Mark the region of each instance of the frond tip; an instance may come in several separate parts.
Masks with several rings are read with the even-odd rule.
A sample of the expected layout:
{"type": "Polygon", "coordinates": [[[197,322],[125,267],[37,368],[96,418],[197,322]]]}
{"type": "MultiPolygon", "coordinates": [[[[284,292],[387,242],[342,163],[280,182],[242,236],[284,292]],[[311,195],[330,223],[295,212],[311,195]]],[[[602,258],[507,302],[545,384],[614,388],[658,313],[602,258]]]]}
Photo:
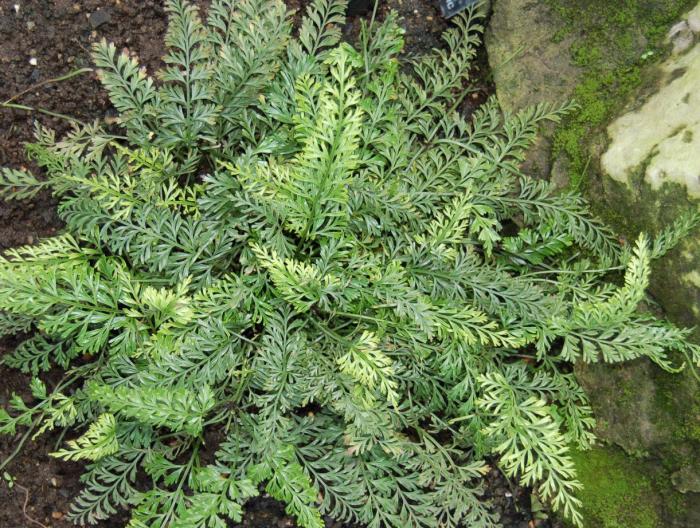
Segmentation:
{"type": "Polygon", "coordinates": [[[115,417],[112,414],[106,413],[99,416],[96,421],[92,423],[85,434],[76,440],[72,440],[67,443],[68,448],[60,450],[50,455],[55,457],[75,461],[83,459],[94,461],[101,459],[114,454],[119,451],[119,444],[117,440],[116,425],[115,417]]]}

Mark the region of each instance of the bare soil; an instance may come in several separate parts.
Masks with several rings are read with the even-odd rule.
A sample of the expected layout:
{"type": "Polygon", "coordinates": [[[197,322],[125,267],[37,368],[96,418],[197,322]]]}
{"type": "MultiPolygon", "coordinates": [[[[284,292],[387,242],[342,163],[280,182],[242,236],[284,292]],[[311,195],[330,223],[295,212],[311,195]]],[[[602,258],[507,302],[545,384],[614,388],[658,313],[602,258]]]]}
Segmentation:
{"type": "MultiPolygon", "coordinates": [[[[83,121],[104,120],[113,115],[113,110],[93,72],[65,81],[50,84],[46,81],[90,65],[89,51],[92,44],[103,38],[136,52],[145,66],[152,72],[159,66],[166,23],[162,2],[155,0],[0,0],[0,103],[28,89],[15,103],[65,114],[83,121]]],[[[81,464],[64,462],[48,456],[62,440],[59,434],[49,434],[29,443],[7,469],[16,481],[12,489],[0,480],[0,528],[48,527],[65,528],[72,525],[65,517],[71,500],[80,490],[81,464]]],[[[31,243],[61,231],[62,225],[57,216],[55,200],[46,192],[30,202],[0,202],[0,249],[31,243]]],[[[23,143],[31,141],[35,119],[56,130],[59,135],[70,129],[67,121],[36,112],[1,109],[0,114],[0,166],[33,168],[25,156],[23,143]]],[[[440,34],[448,24],[440,16],[435,2],[428,0],[384,0],[379,10],[380,16],[388,8],[398,9],[404,20],[408,54],[414,54],[440,45],[440,34]]],[[[513,485],[495,470],[487,477],[488,495],[501,515],[506,528],[550,527],[549,521],[534,521],[528,491],[513,485]]],[[[280,504],[268,498],[262,498],[249,504],[242,527],[274,528],[296,526],[280,504]]],[[[486,66],[486,56],[482,49],[475,72],[477,91],[463,105],[462,111],[469,114],[493,93],[486,66]]],[[[20,373],[0,366],[0,405],[5,405],[14,391],[30,400],[27,388],[28,378],[20,373]]],[[[354,1],[354,13],[343,30],[349,41],[357,34],[360,16],[366,16],[367,1],[354,1]]],[[[0,460],[6,458],[14,449],[21,435],[0,438],[0,460]]],[[[127,517],[123,515],[98,525],[103,528],[125,526],[127,517]]],[[[0,340],[0,355],[13,349],[19,339],[0,340]]],[[[289,0],[290,8],[303,8],[304,0],[289,0]]],[[[326,526],[339,528],[343,525],[329,519],[326,526]]],[[[50,373],[46,380],[50,387],[53,377],[50,373]]]]}

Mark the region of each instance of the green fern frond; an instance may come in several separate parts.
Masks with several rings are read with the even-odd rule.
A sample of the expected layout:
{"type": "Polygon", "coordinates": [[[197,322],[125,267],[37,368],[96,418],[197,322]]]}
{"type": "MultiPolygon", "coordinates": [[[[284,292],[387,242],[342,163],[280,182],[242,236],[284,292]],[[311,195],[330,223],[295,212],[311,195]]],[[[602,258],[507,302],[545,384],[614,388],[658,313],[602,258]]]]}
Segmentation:
{"type": "Polygon", "coordinates": [[[51,454],[52,456],[66,460],[76,460],[85,459],[95,461],[114,454],[119,451],[119,444],[117,440],[116,425],[116,420],[112,414],[105,413],[98,417],[96,421],[91,424],[86,433],[77,439],[66,442],[69,448],[60,450],[51,454]]]}
{"type": "Polygon", "coordinates": [[[111,102],[120,114],[120,119],[138,144],[146,144],[150,134],[154,133],[152,109],[158,105],[157,93],[152,80],[140,66],[137,60],[128,56],[124,53],[117,54],[116,47],[103,40],[93,45],[92,58],[97,67],[100,68],[99,75],[102,82],[109,94],[111,102]]]}
{"type": "Polygon", "coordinates": [[[303,19],[299,33],[299,41],[308,56],[318,56],[319,51],[336,45],[340,39],[342,26],[345,22],[345,13],[347,5],[347,0],[313,0],[309,5],[303,19]]]}

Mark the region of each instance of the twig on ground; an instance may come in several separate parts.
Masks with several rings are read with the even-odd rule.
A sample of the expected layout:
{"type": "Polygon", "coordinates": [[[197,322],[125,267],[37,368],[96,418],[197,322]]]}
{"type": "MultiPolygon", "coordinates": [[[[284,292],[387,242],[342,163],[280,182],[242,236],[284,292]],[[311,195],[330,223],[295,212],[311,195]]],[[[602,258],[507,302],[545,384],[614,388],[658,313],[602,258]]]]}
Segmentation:
{"type": "Polygon", "coordinates": [[[79,68],[81,69],[74,70],[64,75],[57,77],[44,80],[31,86],[11,97],[2,103],[3,106],[7,105],[27,93],[38,88],[51,83],[59,82],[70,79],[76,76],[93,71],[93,68],[79,68]]]}
{"type": "Polygon", "coordinates": [[[25,498],[22,509],[22,512],[25,518],[30,522],[42,528],[48,528],[48,526],[33,518],[27,513],[27,508],[30,496],[29,489],[15,482],[14,485],[17,488],[21,489],[25,494],[25,498]]]}

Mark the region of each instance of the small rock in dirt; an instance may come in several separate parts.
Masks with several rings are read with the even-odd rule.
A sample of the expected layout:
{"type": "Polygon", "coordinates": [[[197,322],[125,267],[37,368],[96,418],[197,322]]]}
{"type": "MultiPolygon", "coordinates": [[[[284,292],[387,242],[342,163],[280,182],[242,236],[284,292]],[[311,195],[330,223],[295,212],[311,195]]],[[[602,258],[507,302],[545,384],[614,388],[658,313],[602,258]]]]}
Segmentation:
{"type": "Polygon", "coordinates": [[[29,64],[33,66],[37,66],[38,65],[38,61],[37,58],[33,57],[32,56],[29,60],[29,64]]]}
{"type": "Polygon", "coordinates": [[[13,6],[15,13],[19,13],[20,9],[20,4],[14,4],[13,6]]]}
{"type": "Polygon", "coordinates": [[[35,27],[35,22],[31,21],[27,21],[26,26],[28,31],[32,31],[35,27]]]}
{"type": "MultiPolygon", "coordinates": [[[[51,486],[55,488],[58,488],[59,486],[59,482],[56,477],[52,477],[50,480],[51,486]]],[[[29,236],[28,238],[30,238],[29,236]]]]}
{"type": "Polygon", "coordinates": [[[88,19],[90,24],[93,29],[97,28],[104,24],[109,23],[111,19],[111,13],[106,9],[102,9],[93,12],[90,14],[88,19]]]}
{"type": "Polygon", "coordinates": [[[62,520],[65,514],[63,512],[57,511],[53,511],[51,515],[52,519],[57,520],[62,520]]]}

